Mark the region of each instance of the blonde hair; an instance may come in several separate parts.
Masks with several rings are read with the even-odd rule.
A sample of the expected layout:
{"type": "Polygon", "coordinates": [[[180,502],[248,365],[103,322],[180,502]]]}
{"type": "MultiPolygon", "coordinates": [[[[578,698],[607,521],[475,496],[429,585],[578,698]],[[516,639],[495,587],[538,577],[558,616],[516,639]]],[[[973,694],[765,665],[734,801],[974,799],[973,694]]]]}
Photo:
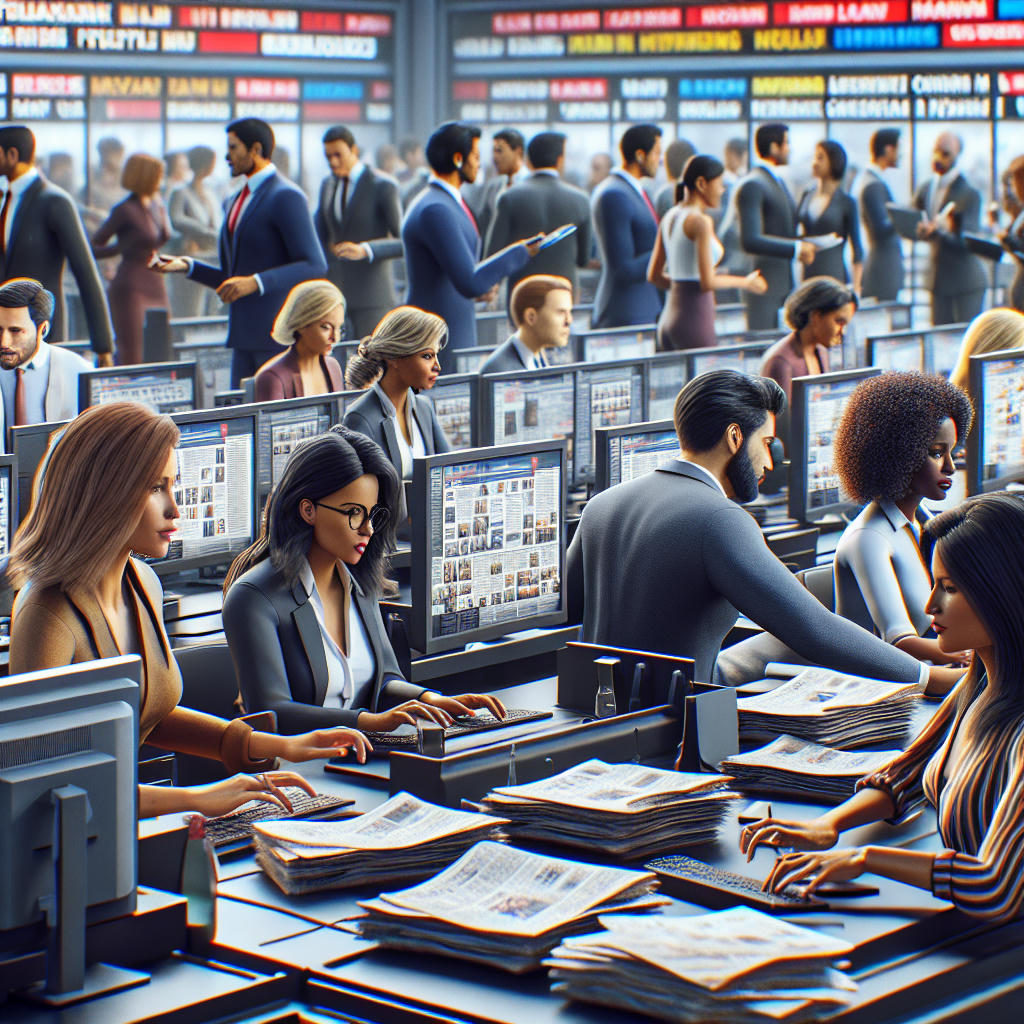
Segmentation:
{"type": "Polygon", "coordinates": [[[121,186],[128,191],[138,196],[146,196],[156,194],[164,173],[164,164],[162,160],[145,153],[135,153],[128,157],[123,167],[121,177],[121,186]]]}
{"type": "Polygon", "coordinates": [[[44,588],[58,583],[66,590],[82,587],[95,587],[127,546],[141,517],[149,490],[179,439],[178,427],[166,416],[158,415],[139,403],[119,402],[88,408],[52,441],[33,484],[33,503],[29,513],[16,534],[7,571],[16,590],[28,583],[44,588]]]}
{"type": "MultiPolygon", "coordinates": [[[[956,364],[949,378],[952,383],[970,394],[969,365],[971,356],[992,352],[1024,348],[1024,314],[1010,308],[996,308],[985,311],[973,319],[965,332],[956,364]]],[[[977,396],[971,395],[972,401],[976,405],[977,396]]]]}
{"type": "Polygon", "coordinates": [[[334,284],[326,280],[310,280],[299,283],[291,289],[275,319],[271,332],[273,340],[283,346],[291,346],[297,339],[298,332],[340,306],[344,317],[346,305],[345,297],[334,284]]]}
{"type": "Polygon", "coordinates": [[[386,314],[377,325],[372,334],[361,341],[356,354],[348,362],[345,375],[346,387],[353,390],[365,388],[381,377],[386,370],[388,359],[397,359],[416,354],[430,348],[441,349],[447,341],[448,329],[444,320],[439,316],[411,306],[401,306],[386,314]]]}

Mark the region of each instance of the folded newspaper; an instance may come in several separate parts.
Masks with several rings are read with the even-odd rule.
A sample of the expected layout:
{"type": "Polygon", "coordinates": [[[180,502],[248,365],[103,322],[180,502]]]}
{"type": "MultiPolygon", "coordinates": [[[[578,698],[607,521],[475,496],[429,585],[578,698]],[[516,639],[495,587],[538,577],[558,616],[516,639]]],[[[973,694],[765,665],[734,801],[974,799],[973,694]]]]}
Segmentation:
{"type": "Polygon", "coordinates": [[[857,781],[864,776],[876,771],[899,754],[901,750],[869,751],[843,751],[784,734],[766,746],[744,753],[729,756],[720,763],[720,769],[732,776],[736,787],[745,790],[803,796],[816,800],[838,803],[853,795],[857,781]]]}
{"type": "Polygon", "coordinates": [[[814,1019],[849,1004],[857,984],[833,965],[852,950],[851,944],[748,908],[741,907],[701,916],[659,918],[655,929],[649,920],[632,916],[602,917],[599,922],[606,931],[565,939],[543,962],[548,967],[552,991],[570,998],[686,1024],[709,1021],[754,1022],[784,1021],[788,1024],[814,1019]]]}
{"type": "Polygon", "coordinates": [[[810,667],[802,671],[791,680],[768,692],[739,699],[737,703],[740,738],[745,741],[766,741],[780,735],[790,735],[835,748],[846,749],[901,741],[907,735],[913,710],[920,698],[918,687],[913,684],[898,684],[834,672],[824,668],[810,667]]]}
{"type": "Polygon", "coordinates": [[[340,821],[323,822],[288,820],[262,823],[253,827],[257,863],[284,892],[292,894],[426,877],[452,863],[480,839],[503,839],[506,821],[494,817],[436,806],[402,791],[370,812],[340,821]]]}
{"type": "Polygon", "coordinates": [[[511,820],[510,833],[517,838],[526,838],[600,851],[617,856],[642,857],[714,840],[730,802],[740,795],[729,790],[729,776],[671,771],[634,764],[608,764],[599,760],[590,760],[554,776],[525,785],[501,787],[490,792],[481,803],[482,810],[511,820]]]}
{"type": "Polygon", "coordinates": [[[545,955],[567,936],[596,928],[599,916],[613,912],[646,913],[672,902],[654,892],[657,882],[654,873],[599,866],[535,854],[494,842],[480,842],[444,871],[420,885],[359,903],[369,914],[357,921],[358,933],[387,947],[458,957],[517,973],[537,968],[545,955]]]}

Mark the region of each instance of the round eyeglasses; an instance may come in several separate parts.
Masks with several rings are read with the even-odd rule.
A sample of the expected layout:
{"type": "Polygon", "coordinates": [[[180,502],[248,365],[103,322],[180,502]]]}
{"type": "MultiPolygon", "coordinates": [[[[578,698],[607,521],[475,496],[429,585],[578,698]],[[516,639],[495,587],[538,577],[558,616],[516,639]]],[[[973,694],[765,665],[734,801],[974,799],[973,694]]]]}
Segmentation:
{"type": "Polygon", "coordinates": [[[386,526],[391,515],[387,507],[378,505],[368,510],[362,504],[353,504],[347,507],[338,507],[315,501],[315,505],[329,509],[347,517],[351,529],[355,531],[361,531],[368,521],[373,532],[377,532],[386,526]]]}

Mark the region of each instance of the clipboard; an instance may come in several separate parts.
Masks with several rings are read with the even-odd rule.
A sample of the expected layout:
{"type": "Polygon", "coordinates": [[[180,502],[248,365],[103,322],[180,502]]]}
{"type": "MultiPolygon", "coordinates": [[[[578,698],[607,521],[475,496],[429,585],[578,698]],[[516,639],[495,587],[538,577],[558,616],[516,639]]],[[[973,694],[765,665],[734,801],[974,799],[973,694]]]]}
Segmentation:
{"type": "Polygon", "coordinates": [[[897,233],[901,236],[913,241],[918,240],[917,227],[925,217],[923,211],[916,208],[902,206],[896,203],[886,203],[886,208],[889,213],[897,233]]]}
{"type": "Polygon", "coordinates": [[[542,250],[558,243],[574,234],[578,226],[572,223],[562,225],[546,235],[540,243],[540,249],[542,250]]]}

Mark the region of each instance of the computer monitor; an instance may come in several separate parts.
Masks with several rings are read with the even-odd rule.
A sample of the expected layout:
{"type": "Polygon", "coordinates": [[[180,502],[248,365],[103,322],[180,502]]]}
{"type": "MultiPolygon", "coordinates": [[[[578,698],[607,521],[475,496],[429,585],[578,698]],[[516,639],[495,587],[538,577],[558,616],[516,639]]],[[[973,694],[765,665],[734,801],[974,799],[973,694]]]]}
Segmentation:
{"type": "Polygon", "coordinates": [[[292,449],[302,441],[322,434],[335,424],[341,422],[342,414],[338,393],[296,398],[258,404],[256,455],[257,496],[258,508],[262,509],[267,496],[279,480],[292,449]]]}
{"type": "Polygon", "coordinates": [[[851,323],[857,330],[862,338],[867,338],[909,328],[911,324],[911,306],[896,302],[876,302],[865,300],[858,307],[851,323]]]}
{"type": "Polygon", "coordinates": [[[792,406],[789,455],[790,461],[788,508],[791,517],[801,522],[811,522],[829,515],[837,515],[857,510],[861,506],[842,491],[833,461],[833,440],[847,401],[854,390],[864,380],[882,373],[876,366],[793,379],[792,385],[792,406]]]}
{"type": "Polygon", "coordinates": [[[968,324],[962,323],[942,326],[926,329],[926,367],[928,372],[949,378],[958,360],[962,343],[968,324]]]}
{"type": "Polygon", "coordinates": [[[688,380],[711,370],[724,369],[731,369],[754,375],[758,375],[764,354],[774,341],[765,339],[733,344],[686,350],[689,359],[688,368],[688,380]]]}
{"type": "Polygon", "coordinates": [[[175,318],[168,321],[172,345],[176,348],[182,344],[188,345],[193,344],[225,346],[228,333],[228,317],[224,315],[182,318],[175,318]]]}
{"type": "Polygon", "coordinates": [[[173,415],[181,435],[177,449],[177,476],[174,483],[174,497],[180,511],[179,528],[171,543],[166,557],[151,564],[161,574],[229,563],[253,542],[258,527],[256,464],[256,447],[258,408],[249,405],[173,415]]]}
{"type": "Polygon", "coordinates": [[[672,419],[616,427],[595,429],[595,492],[629,481],[654,470],[669,459],[679,454],[679,442],[672,419]]]}
{"type": "Polygon", "coordinates": [[[623,360],[638,360],[655,354],[657,348],[655,324],[643,327],[620,327],[585,331],[578,335],[580,361],[590,363],[623,360]]]}
{"type": "Polygon", "coordinates": [[[194,410],[196,402],[196,364],[192,362],[167,362],[142,364],[84,371],[79,375],[79,412],[90,407],[113,402],[126,401],[138,402],[158,413],[169,414],[194,410]]]}
{"type": "Polygon", "coordinates": [[[491,312],[476,312],[477,346],[495,348],[504,343],[514,331],[506,312],[504,310],[491,312]]]}
{"type": "Polygon", "coordinates": [[[0,455],[0,557],[4,557],[8,554],[18,522],[18,511],[17,492],[18,488],[16,460],[15,455],[0,455]]]}
{"type": "Polygon", "coordinates": [[[745,304],[739,303],[729,303],[717,306],[715,310],[715,330],[718,335],[744,332],[747,328],[747,317],[745,304]]]}
{"type": "Polygon", "coordinates": [[[571,312],[572,322],[572,334],[579,334],[587,331],[591,329],[593,308],[591,305],[574,305],[571,312]]]}
{"type": "Polygon", "coordinates": [[[645,398],[646,394],[645,363],[637,364],[631,360],[615,363],[579,365],[576,370],[576,391],[572,480],[577,486],[592,483],[594,479],[593,430],[602,427],[644,422],[646,418],[645,398]]]}
{"type": "Polygon", "coordinates": [[[70,421],[45,422],[12,427],[12,444],[17,472],[17,518],[20,523],[28,514],[31,505],[33,484],[36,472],[54,436],[64,429],[70,421]]]}
{"type": "Polygon", "coordinates": [[[969,369],[971,393],[976,397],[976,425],[967,438],[967,487],[970,495],[1004,488],[1008,483],[1024,481],[1024,353],[1016,350],[971,356],[969,369]]]}
{"type": "Polygon", "coordinates": [[[651,420],[671,420],[674,416],[675,402],[678,394],[689,378],[689,359],[687,351],[679,351],[660,353],[647,359],[648,393],[647,417],[651,420]]]}
{"type": "Polygon", "coordinates": [[[566,442],[544,441],[437,455],[414,461],[411,503],[413,530],[411,644],[425,654],[460,648],[471,641],[492,639],[511,632],[565,623],[566,615],[563,584],[565,564],[566,442]]]}
{"type": "Polygon", "coordinates": [[[231,388],[231,370],[233,350],[227,348],[222,337],[222,340],[181,342],[173,346],[176,359],[185,362],[194,362],[196,366],[197,408],[212,408],[216,405],[215,396],[231,388]]]}
{"type": "Polygon", "coordinates": [[[866,343],[866,365],[878,368],[885,371],[917,371],[922,372],[926,369],[925,350],[925,331],[921,329],[912,329],[886,333],[868,337],[866,343]]]}
{"type": "Polygon", "coordinates": [[[456,349],[451,353],[454,358],[454,364],[455,372],[459,374],[478,373],[483,364],[489,356],[495,352],[495,346],[474,346],[472,347],[456,349]]]}
{"type": "Polygon", "coordinates": [[[477,419],[480,376],[475,373],[442,375],[429,391],[422,392],[432,403],[441,426],[452,450],[459,450],[474,447],[477,436],[477,419]]]}
{"type": "Polygon", "coordinates": [[[134,655],[12,676],[0,687],[0,864],[0,961],[24,955],[25,972],[15,984],[29,986],[42,974],[36,954],[50,947],[46,972],[49,992],[55,997],[75,991],[76,998],[146,981],[138,972],[86,971],[86,925],[132,914],[136,908],[137,794],[140,658],[134,655]]]}

